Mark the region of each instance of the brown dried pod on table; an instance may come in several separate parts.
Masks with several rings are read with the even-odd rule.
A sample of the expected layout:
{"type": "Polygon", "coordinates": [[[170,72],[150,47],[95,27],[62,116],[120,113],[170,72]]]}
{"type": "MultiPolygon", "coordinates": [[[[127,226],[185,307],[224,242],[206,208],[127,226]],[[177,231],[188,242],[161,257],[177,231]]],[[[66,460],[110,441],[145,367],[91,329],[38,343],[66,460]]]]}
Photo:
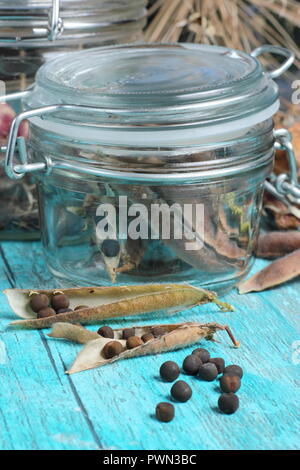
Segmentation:
{"type": "Polygon", "coordinates": [[[254,291],[262,291],[267,289],[284,283],[300,275],[300,249],[289,254],[282,258],[280,258],[270,264],[265,268],[239,284],[239,293],[243,294],[254,291]]]}
{"type": "Polygon", "coordinates": [[[260,234],[257,241],[256,250],[256,257],[261,258],[269,259],[281,257],[298,249],[300,249],[300,231],[294,230],[292,231],[273,231],[262,234],[260,234]]]}
{"type": "MultiPolygon", "coordinates": [[[[239,347],[239,343],[235,339],[229,327],[213,323],[204,324],[191,322],[171,325],[158,325],[165,331],[164,335],[152,339],[147,342],[140,345],[133,349],[126,349],[117,356],[107,359],[103,356],[103,350],[105,346],[111,339],[102,337],[97,339],[93,339],[92,332],[83,333],[81,328],[76,326],[63,323],[59,323],[55,324],[52,331],[49,336],[53,338],[60,338],[78,342],[82,344],[84,339],[87,340],[86,346],[80,351],[71,368],[66,372],[69,374],[102,366],[122,359],[160,353],[183,348],[202,339],[207,339],[212,340],[215,333],[222,330],[227,332],[235,347],[239,347]],[[90,334],[90,340],[88,340],[88,334],[90,334]],[[75,338],[77,333],[77,341],[75,338]]],[[[154,325],[140,327],[135,325],[136,334],[140,337],[150,333],[153,329],[154,325]]],[[[124,349],[126,345],[126,340],[122,339],[123,329],[114,330],[115,341],[119,342],[124,349]]]]}
{"type": "MultiPolygon", "coordinates": [[[[64,289],[64,293],[69,297],[71,308],[80,304],[90,304],[89,308],[58,314],[45,318],[37,319],[29,304],[29,297],[32,291],[21,289],[8,289],[4,291],[12,310],[24,320],[12,321],[11,325],[28,329],[39,329],[46,328],[57,322],[65,322],[87,324],[99,323],[105,319],[130,316],[159,311],[169,314],[211,302],[217,305],[223,310],[233,310],[232,305],[219,301],[215,293],[185,284],[145,284],[143,285],[130,285],[107,287],[87,287],[64,289]]],[[[34,291],[51,296],[56,290],[40,290],[34,291]]]]}

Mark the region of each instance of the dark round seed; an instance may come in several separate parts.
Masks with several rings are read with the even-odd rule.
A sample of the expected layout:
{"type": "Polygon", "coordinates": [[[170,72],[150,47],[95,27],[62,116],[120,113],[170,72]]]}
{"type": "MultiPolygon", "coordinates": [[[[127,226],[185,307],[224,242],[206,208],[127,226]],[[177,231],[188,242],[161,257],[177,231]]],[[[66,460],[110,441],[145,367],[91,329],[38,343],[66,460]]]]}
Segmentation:
{"type": "Polygon", "coordinates": [[[180,369],[178,365],[173,361],[166,361],[161,365],[160,370],[160,374],[161,378],[168,382],[172,382],[177,379],[180,373],[180,369]]]}
{"type": "Polygon", "coordinates": [[[89,306],[83,305],[78,305],[80,306],[76,306],[74,309],[74,311],[84,309],[89,308],[89,306]]]}
{"type": "Polygon", "coordinates": [[[219,374],[223,373],[225,365],[225,362],[223,358],[222,358],[216,357],[218,358],[211,358],[210,357],[209,362],[215,364],[217,368],[219,374]]]}
{"type": "Polygon", "coordinates": [[[199,367],[198,376],[202,379],[206,381],[211,381],[215,380],[218,374],[218,371],[216,365],[212,363],[208,362],[199,367]]]}
{"type": "Polygon", "coordinates": [[[114,257],[118,255],[120,251],[120,245],[118,241],[117,240],[107,239],[105,240],[104,240],[102,244],[101,249],[103,253],[106,257],[114,257]]]}
{"type": "Polygon", "coordinates": [[[30,296],[30,301],[29,303],[32,310],[37,313],[40,310],[48,307],[50,303],[48,296],[44,294],[34,294],[30,296]]]}
{"type": "Polygon", "coordinates": [[[192,395],[192,391],[191,387],[184,381],[180,380],[176,382],[175,383],[171,389],[171,394],[173,398],[181,402],[185,402],[189,400],[192,395]]]}
{"type": "Polygon", "coordinates": [[[104,327],[100,327],[97,332],[100,336],[107,338],[109,338],[113,339],[114,337],[114,332],[112,328],[108,326],[102,326],[104,327]]]}
{"type": "Polygon", "coordinates": [[[241,379],[243,376],[243,369],[239,366],[234,364],[226,367],[225,368],[223,372],[225,374],[230,374],[239,376],[241,379]]]}
{"type": "Polygon", "coordinates": [[[117,341],[111,341],[107,343],[106,344],[102,351],[102,353],[106,359],[109,359],[118,355],[123,351],[123,347],[121,343],[117,341]]]}
{"type": "Polygon", "coordinates": [[[183,362],[183,368],[185,372],[189,375],[196,375],[198,372],[202,364],[202,362],[199,356],[195,354],[191,354],[186,357],[183,362]]]}
{"type": "Polygon", "coordinates": [[[145,334],[140,338],[143,340],[144,344],[145,343],[154,339],[154,338],[153,334],[149,333],[145,334]]]}
{"type": "Polygon", "coordinates": [[[70,304],[69,297],[62,293],[58,293],[54,295],[53,296],[51,300],[51,305],[56,311],[61,309],[68,308],[70,304]]]}
{"type": "Polygon", "coordinates": [[[132,336],[127,339],[126,344],[127,349],[133,349],[143,344],[144,344],[141,338],[137,336],[132,336]]]}
{"type": "Polygon", "coordinates": [[[240,388],[241,384],[241,380],[239,376],[235,375],[228,374],[224,374],[220,379],[220,386],[223,392],[228,393],[233,393],[237,392],[240,388]]]}
{"type": "Polygon", "coordinates": [[[218,401],[218,405],[220,410],[224,413],[227,414],[231,414],[238,410],[239,404],[239,400],[238,396],[233,393],[225,393],[220,396],[220,397],[218,401]]]}
{"type": "Polygon", "coordinates": [[[72,312],[73,310],[69,308],[64,308],[57,310],[56,314],[57,313],[58,314],[63,313],[72,312]]]}
{"type": "Polygon", "coordinates": [[[192,354],[193,354],[197,355],[201,360],[203,364],[209,361],[210,357],[210,352],[203,348],[198,348],[194,350],[193,349],[192,354]]]}
{"type": "Polygon", "coordinates": [[[156,416],[159,421],[165,422],[169,422],[174,418],[175,414],[175,410],[174,406],[170,403],[164,402],[160,402],[156,407],[156,416]]]}
{"type": "Polygon", "coordinates": [[[38,313],[37,311],[37,318],[45,318],[51,316],[56,315],[56,311],[53,309],[49,307],[41,309],[38,313]]]}
{"type": "Polygon", "coordinates": [[[158,326],[157,327],[153,327],[151,330],[151,334],[152,333],[154,337],[158,337],[164,335],[166,333],[166,329],[164,327],[158,326]]]}
{"type": "Polygon", "coordinates": [[[130,337],[133,336],[135,336],[135,328],[127,328],[123,330],[122,334],[122,338],[126,340],[130,337]]]}

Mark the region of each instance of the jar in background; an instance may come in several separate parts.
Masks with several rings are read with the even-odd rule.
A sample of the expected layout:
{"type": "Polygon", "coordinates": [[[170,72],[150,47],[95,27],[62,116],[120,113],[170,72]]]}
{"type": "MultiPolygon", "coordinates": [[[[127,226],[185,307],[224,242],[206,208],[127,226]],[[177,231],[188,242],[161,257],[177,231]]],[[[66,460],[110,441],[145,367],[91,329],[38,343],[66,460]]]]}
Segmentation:
{"type": "Polygon", "coordinates": [[[30,172],[35,175],[38,185],[44,251],[50,271],[63,284],[108,285],[112,283],[167,282],[185,282],[222,292],[234,286],[249,270],[258,229],[265,178],[271,174],[275,138],[284,136],[284,132],[274,134],[272,117],[278,108],[278,88],[272,78],[286,70],[294,58],[286,49],[276,48],[276,53],[288,56],[281,69],[266,73],[255,56],[270,49],[266,46],[250,55],[222,47],[186,44],[136,44],[95,49],[56,59],[39,70],[34,88],[24,99],[25,113],[21,114],[11,130],[11,138],[6,160],[6,172],[12,178],[21,178],[23,174],[30,172]],[[18,128],[24,119],[28,119],[30,130],[27,149],[23,139],[16,140],[18,128]],[[14,153],[17,144],[20,161],[16,162],[14,153]]]}
{"type": "MultiPolygon", "coordinates": [[[[104,45],[134,42],[142,38],[142,30],[145,24],[146,10],[146,0],[14,0],[10,2],[0,0],[0,80],[5,81],[6,93],[17,93],[6,97],[6,101],[13,109],[7,109],[7,105],[0,103],[0,137],[2,147],[6,142],[6,122],[13,117],[14,113],[20,111],[20,96],[18,92],[26,90],[33,82],[36,72],[41,65],[52,58],[67,52],[104,45]]],[[[31,178],[27,177],[21,182],[10,182],[5,179],[3,166],[4,156],[0,156],[0,238],[22,239],[39,238],[38,211],[34,185],[31,178]]]]}

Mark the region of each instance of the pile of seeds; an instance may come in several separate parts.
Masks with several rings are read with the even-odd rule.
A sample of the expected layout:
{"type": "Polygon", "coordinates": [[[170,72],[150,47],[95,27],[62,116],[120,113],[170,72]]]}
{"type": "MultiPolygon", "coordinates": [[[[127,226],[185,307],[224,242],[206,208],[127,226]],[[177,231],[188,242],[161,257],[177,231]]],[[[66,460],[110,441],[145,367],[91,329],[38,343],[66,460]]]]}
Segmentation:
{"type": "MultiPolygon", "coordinates": [[[[125,348],[119,341],[111,341],[107,343],[104,347],[102,351],[103,356],[107,359],[110,359],[120,354],[126,349],[133,349],[147,342],[165,334],[166,330],[162,327],[152,327],[151,333],[145,334],[141,337],[136,335],[135,328],[125,328],[122,333],[122,339],[126,340],[126,344],[125,348]]],[[[98,329],[97,333],[101,336],[107,338],[114,339],[114,331],[111,327],[107,326],[103,326],[98,329]]]]}
{"type": "MultiPolygon", "coordinates": [[[[218,376],[222,374],[219,380],[220,386],[222,393],[218,401],[218,406],[220,411],[226,414],[231,414],[236,412],[239,406],[239,400],[236,393],[240,388],[243,375],[243,371],[241,367],[237,365],[230,365],[225,368],[225,362],[223,358],[211,358],[209,352],[203,348],[197,348],[189,355],[184,359],[182,366],[183,371],[188,375],[195,376],[205,381],[213,382],[218,376]]],[[[180,402],[186,402],[192,397],[192,389],[184,380],[178,380],[172,386],[170,393],[173,399],[180,402]]],[[[180,376],[180,367],[173,361],[166,361],[160,368],[160,375],[163,380],[167,382],[173,382],[180,376]]],[[[156,407],[156,416],[159,421],[165,422],[169,422],[175,417],[175,409],[173,404],[166,402],[161,402],[156,407]]]]}

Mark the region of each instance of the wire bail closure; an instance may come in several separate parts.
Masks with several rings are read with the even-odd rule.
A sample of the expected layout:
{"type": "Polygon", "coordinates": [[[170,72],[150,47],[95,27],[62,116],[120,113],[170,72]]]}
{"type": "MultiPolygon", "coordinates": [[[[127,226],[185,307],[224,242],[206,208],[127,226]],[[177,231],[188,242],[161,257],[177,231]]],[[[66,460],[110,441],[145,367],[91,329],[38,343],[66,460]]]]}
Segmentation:
{"type": "Polygon", "coordinates": [[[262,45],[251,52],[250,55],[255,58],[257,58],[261,55],[265,53],[269,53],[286,57],[287,60],[282,63],[278,68],[272,71],[267,71],[266,73],[269,78],[273,79],[278,77],[288,70],[293,63],[295,59],[295,54],[288,49],[278,46],[266,45],[262,45]]]}

